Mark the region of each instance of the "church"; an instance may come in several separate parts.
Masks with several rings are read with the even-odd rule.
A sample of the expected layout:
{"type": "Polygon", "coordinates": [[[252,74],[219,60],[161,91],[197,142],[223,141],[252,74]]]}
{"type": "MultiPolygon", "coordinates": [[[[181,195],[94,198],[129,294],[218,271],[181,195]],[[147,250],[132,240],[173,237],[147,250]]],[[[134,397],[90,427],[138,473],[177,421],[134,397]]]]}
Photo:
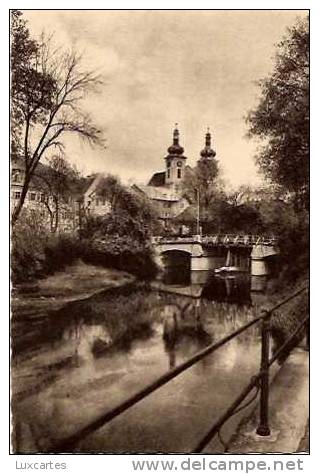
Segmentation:
{"type": "MultiPolygon", "coordinates": [[[[193,173],[193,169],[187,164],[187,158],[184,154],[184,149],[179,142],[179,131],[176,123],[173,133],[173,144],[167,149],[168,153],[165,157],[165,170],[163,171],[154,173],[147,185],[133,185],[134,191],[143,194],[154,203],[160,218],[165,224],[181,215],[191,204],[183,192],[183,181],[187,174],[193,173]]],[[[200,155],[200,160],[208,160],[214,158],[216,154],[211,147],[211,135],[208,129],[205,139],[205,146],[200,155]]]]}

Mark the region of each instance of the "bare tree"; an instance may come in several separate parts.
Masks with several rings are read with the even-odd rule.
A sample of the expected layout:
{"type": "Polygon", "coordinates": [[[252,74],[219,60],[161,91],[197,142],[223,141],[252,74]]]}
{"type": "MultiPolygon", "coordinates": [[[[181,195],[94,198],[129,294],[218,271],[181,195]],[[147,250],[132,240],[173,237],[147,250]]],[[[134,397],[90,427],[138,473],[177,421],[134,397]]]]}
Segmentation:
{"type": "Polygon", "coordinates": [[[48,212],[50,219],[50,228],[52,233],[57,232],[59,225],[61,212],[65,211],[69,213],[72,206],[70,206],[70,198],[74,190],[74,185],[79,182],[80,178],[79,172],[65,160],[63,156],[59,155],[53,155],[48,161],[48,166],[42,168],[41,171],[36,171],[34,177],[37,182],[37,184],[43,193],[42,204],[44,204],[48,212]]]}
{"type": "MultiPolygon", "coordinates": [[[[20,75],[20,82],[16,80],[13,90],[12,107],[22,121],[21,145],[21,153],[24,160],[25,174],[20,199],[13,213],[12,220],[12,226],[16,223],[26,198],[30,182],[42,157],[53,148],[58,148],[61,152],[64,148],[63,137],[66,133],[74,133],[86,140],[92,145],[104,145],[101,131],[93,122],[91,118],[82,108],[81,104],[88,93],[96,90],[97,86],[101,84],[100,78],[92,71],[84,71],[81,66],[81,56],[73,51],[62,51],[58,49],[53,49],[51,38],[42,37],[37,47],[32,53],[32,59],[20,75]]],[[[19,80],[19,73],[14,76],[19,80]]]]}

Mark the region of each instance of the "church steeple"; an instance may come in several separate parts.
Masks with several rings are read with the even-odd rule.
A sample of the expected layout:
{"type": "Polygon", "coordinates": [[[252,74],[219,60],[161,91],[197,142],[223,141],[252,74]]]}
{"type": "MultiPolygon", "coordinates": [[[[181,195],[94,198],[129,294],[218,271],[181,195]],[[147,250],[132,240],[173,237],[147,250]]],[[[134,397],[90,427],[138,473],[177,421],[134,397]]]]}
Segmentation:
{"type": "Polygon", "coordinates": [[[215,157],[216,156],[216,152],[212,149],[211,144],[211,136],[210,131],[208,126],[205,140],[205,147],[200,153],[202,159],[211,159],[215,157]]]}
{"type": "Polygon", "coordinates": [[[187,158],[183,155],[184,149],[179,142],[179,134],[178,125],[179,124],[175,123],[175,128],[173,132],[173,143],[168,149],[168,155],[165,157],[166,163],[165,184],[170,187],[174,187],[176,189],[180,188],[181,183],[184,177],[184,173],[186,161],[187,158]]]}
{"type": "Polygon", "coordinates": [[[175,123],[175,128],[173,134],[173,145],[170,146],[167,151],[168,151],[169,155],[174,156],[178,155],[182,155],[184,151],[183,146],[182,148],[179,144],[179,134],[178,125],[179,124],[175,123]]]}

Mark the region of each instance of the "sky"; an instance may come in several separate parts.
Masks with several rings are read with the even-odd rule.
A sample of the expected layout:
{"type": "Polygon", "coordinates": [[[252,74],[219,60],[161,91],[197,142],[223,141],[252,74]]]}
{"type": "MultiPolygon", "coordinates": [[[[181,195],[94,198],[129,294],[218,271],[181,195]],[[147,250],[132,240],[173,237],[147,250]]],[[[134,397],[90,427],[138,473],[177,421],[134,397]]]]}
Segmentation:
{"type": "Polygon", "coordinates": [[[254,157],[258,148],[258,142],[246,139],[247,128],[244,117],[258,102],[260,90],[256,82],[271,73],[277,44],[286,33],[287,28],[295,23],[297,17],[307,15],[306,11],[280,10],[240,11],[230,10],[208,11],[107,11],[29,10],[24,12],[31,32],[35,37],[44,30],[48,33],[54,33],[55,41],[65,47],[74,47],[83,54],[83,67],[97,70],[104,78],[98,94],[87,96],[85,107],[99,127],[103,129],[107,144],[106,150],[89,147],[74,137],[66,137],[66,157],[84,173],[102,172],[117,175],[124,182],[146,183],[154,172],[164,170],[164,158],[171,143],[174,124],[178,123],[181,144],[184,148],[190,166],[194,166],[204,145],[206,129],[209,125],[223,179],[231,188],[243,184],[258,185],[262,179],[255,164],[254,157]]]}

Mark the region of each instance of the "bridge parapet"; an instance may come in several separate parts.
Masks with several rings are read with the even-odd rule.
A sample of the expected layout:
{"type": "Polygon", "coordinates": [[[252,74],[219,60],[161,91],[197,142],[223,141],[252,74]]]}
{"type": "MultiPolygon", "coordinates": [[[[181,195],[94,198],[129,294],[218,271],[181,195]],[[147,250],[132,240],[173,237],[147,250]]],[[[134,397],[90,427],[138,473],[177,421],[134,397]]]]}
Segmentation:
{"type": "Polygon", "coordinates": [[[165,244],[173,244],[177,243],[186,244],[198,243],[202,243],[202,237],[199,235],[195,235],[193,236],[156,236],[152,237],[152,244],[164,245],[165,244]]]}
{"type": "Polygon", "coordinates": [[[243,253],[243,248],[248,257],[250,254],[251,262],[251,274],[255,276],[268,275],[268,257],[274,256],[279,253],[277,246],[277,240],[274,236],[256,235],[228,234],[214,234],[216,235],[175,236],[154,237],[152,241],[154,247],[157,263],[162,264],[162,256],[168,252],[183,252],[189,254],[191,261],[191,270],[207,270],[214,268],[216,255],[211,255],[215,252],[217,252],[224,248],[223,252],[227,251],[231,258],[232,254],[243,253]]]}
{"type": "Polygon", "coordinates": [[[245,234],[213,234],[211,235],[175,236],[163,236],[153,237],[152,243],[156,245],[171,244],[181,244],[200,243],[205,246],[214,245],[218,246],[219,245],[245,246],[250,247],[257,245],[274,246],[277,244],[277,238],[274,236],[245,234]]]}
{"type": "Polygon", "coordinates": [[[243,246],[266,245],[275,245],[277,241],[276,237],[272,236],[259,235],[245,234],[217,234],[213,235],[208,235],[202,236],[202,243],[205,245],[213,244],[214,245],[234,245],[243,246]]]}

